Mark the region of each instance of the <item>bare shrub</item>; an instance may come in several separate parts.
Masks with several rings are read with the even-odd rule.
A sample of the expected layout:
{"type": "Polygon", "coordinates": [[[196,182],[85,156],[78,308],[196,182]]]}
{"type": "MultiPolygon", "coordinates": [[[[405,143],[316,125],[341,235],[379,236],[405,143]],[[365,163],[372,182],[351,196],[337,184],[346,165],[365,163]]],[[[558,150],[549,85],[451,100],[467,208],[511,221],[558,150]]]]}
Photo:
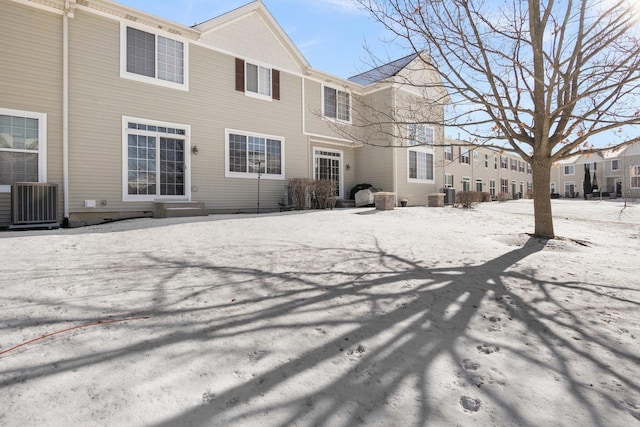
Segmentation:
{"type": "Polygon", "coordinates": [[[481,195],[481,201],[484,202],[490,202],[492,201],[491,196],[492,195],[488,192],[482,192],[481,195]]]}
{"type": "Polygon", "coordinates": [[[313,181],[312,185],[313,203],[314,208],[320,209],[324,209],[328,208],[332,209],[335,205],[335,182],[332,180],[324,179],[313,181]]]}
{"type": "Polygon", "coordinates": [[[463,191],[456,194],[456,204],[464,208],[470,208],[479,203],[482,202],[483,198],[482,193],[474,191],[463,191]]]}
{"type": "Polygon", "coordinates": [[[499,193],[498,194],[498,201],[501,202],[506,202],[508,199],[509,201],[509,194],[505,192],[501,192],[499,193]]]}
{"type": "Polygon", "coordinates": [[[307,205],[307,198],[313,181],[307,178],[289,178],[288,181],[288,190],[292,200],[295,210],[303,210],[307,205]]]}

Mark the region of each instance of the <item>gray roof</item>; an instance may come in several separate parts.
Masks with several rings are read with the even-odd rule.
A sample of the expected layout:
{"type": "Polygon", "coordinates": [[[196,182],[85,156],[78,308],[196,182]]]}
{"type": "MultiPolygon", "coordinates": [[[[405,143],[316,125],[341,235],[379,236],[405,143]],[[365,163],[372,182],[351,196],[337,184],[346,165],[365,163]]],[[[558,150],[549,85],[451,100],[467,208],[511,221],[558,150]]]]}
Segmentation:
{"type": "Polygon", "coordinates": [[[417,52],[412,54],[362,73],[348,78],[349,81],[365,86],[394,76],[418,56],[417,52]]]}

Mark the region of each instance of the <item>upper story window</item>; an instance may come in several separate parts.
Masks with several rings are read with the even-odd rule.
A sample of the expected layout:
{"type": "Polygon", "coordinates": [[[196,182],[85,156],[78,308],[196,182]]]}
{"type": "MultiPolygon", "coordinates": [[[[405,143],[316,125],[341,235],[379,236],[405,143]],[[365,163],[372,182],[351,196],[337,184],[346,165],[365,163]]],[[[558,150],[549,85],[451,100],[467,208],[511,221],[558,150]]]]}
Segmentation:
{"type": "Polygon", "coordinates": [[[323,87],[323,116],[329,118],[351,123],[351,104],[350,95],[348,92],[325,86],[323,87]]]}
{"type": "Polygon", "coordinates": [[[506,156],[501,156],[500,158],[501,164],[501,168],[503,169],[507,169],[508,167],[508,160],[506,156]]]}
{"type": "Polygon", "coordinates": [[[518,161],[518,168],[519,172],[525,173],[525,162],[523,161],[518,161]]]}
{"type": "Polygon", "coordinates": [[[146,31],[145,31],[122,24],[121,47],[121,76],[133,79],[185,90],[187,90],[187,47],[183,42],[146,31]]]}
{"type": "Polygon", "coordinates": [[[514,159],[510,159],[510,169],[513,171],[517,171],[517,165],[518,161],[514,159]]]}
{"type": "Polygon", "coordinates": [[[460,147],[460,163],[469,164],[470,164],[470,158],[469,149],[464,147],[460,147]]]}
{"type": "Polygon", "coordinates": [[[497,170],[498,168],[498,157],[496,157],[498,156],[494,157],[494,169],[497,170]]]}
{"type": "Polygon", "coordinates": [[[433,128],[427,126],[423,124],[414,124],[412,123],[407,125],[407,146],[428,145],[433,145],[434,137],[434,133],[433,128]]]}
{"type": "Polygon", "coordinates": [[[574,175],[574,165],[566,165],[568,166],[564,166],[564,175],[574,175]]]}
{"type": "Polygon", "coordinates": [[[226,162],[227,166],[225,176],[230,177],[251,178],[258,177],[260,174],[263,178],[284,179],[284,139],[280,137],[256,134],[239,131],[226,130],[226,162]]]}
{"type": "Polygon", "coordinates": [[[46,114],[0,108],[0,192],[10,192],[12,184],[18,182],[46,182],[46,114]]]}
{"type": "Polygon", "coordinates": [[[247,62],[236,57],[236,90],[243,92],[247,95],[270,100],[280,100],[280,74],[279,70],[274,69],[247,62]]]}
{"type": "Polygon", "coordinates": [[[620,164],[618,159],[613,159],[615,160],[611,160],[611,169],[612,171],[616,171],[620,170],[620,164]]]}
{"type": "Polygon", "coordinates": [[[528,174],[532,174],[532,171],[531,164],[527,162],[526,165],[526,173],[528,174]]]}
{"type": "Polygon", "coordinates": [[[447,160],[452,160],[453,156],[453,147],[449,145],[444,147],[444,159],[447,160]]]}
{"type": "Polygon", "coordinates": [[[271,98],[271,69],[249,63],[246,63],[246,91],[266,96],[271,98]]]}
{"type": "Polygon", "coordinates": [[[488,154],[484,154],[484,166],[485,168],[489,168],[489,156],[488,154]]]}

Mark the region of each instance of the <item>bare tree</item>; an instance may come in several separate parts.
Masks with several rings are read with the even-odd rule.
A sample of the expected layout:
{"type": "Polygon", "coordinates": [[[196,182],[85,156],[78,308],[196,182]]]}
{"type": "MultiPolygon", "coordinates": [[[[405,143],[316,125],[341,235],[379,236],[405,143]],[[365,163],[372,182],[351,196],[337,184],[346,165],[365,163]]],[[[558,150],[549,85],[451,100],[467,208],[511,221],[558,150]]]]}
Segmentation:
{"type": "MultiPolygon", "coordinates": [[[[599,151],[590,142],[603,135],[617,147],[640,140],[628,126],[640,124],[640,41],[640,7],[632,0],[533,1],[507,0],[500,2],[461,0],[355,0],[401,42],[407,43],[422,61],[425,70],[434,70],[442,82],[408,81],[404,83],[427,91],[442,83],[449,96],[429,97],[429,105],[416,107],[410,113],[441,108],[446,100],[449,104],[444,119],[445,126],[456,126],[469,134],[475,144],[499,146],[522,156],[532,167],[534,191],[535,236],[553,239],[554,231],[549,193],[550,171],[553,162],[574,155],[599,151]]],[[[382,130],[388,129],[380,119],[396,120],[394,115],[382,109],[362,115],[379,119],[362,122],[382,130]]]]}

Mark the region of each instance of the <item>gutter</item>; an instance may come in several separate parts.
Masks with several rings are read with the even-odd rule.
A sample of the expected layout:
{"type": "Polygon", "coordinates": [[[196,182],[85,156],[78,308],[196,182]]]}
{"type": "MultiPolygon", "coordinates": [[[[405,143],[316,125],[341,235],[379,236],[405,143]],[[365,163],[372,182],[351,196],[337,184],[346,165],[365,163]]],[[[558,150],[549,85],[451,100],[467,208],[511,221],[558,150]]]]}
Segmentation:
{"type": "Polygon", "coordinates": [[[63,195],[64,215],[63,226],[69,226],[69,133],[69,71],[68,18],[73,18],[73,10],[75,7],[75,1],[72,0],[73,6],[69,0],[66,0],[64,5],[63,18],[63,64],[62,115],[62,132],[63,166],[63,195]]]}

